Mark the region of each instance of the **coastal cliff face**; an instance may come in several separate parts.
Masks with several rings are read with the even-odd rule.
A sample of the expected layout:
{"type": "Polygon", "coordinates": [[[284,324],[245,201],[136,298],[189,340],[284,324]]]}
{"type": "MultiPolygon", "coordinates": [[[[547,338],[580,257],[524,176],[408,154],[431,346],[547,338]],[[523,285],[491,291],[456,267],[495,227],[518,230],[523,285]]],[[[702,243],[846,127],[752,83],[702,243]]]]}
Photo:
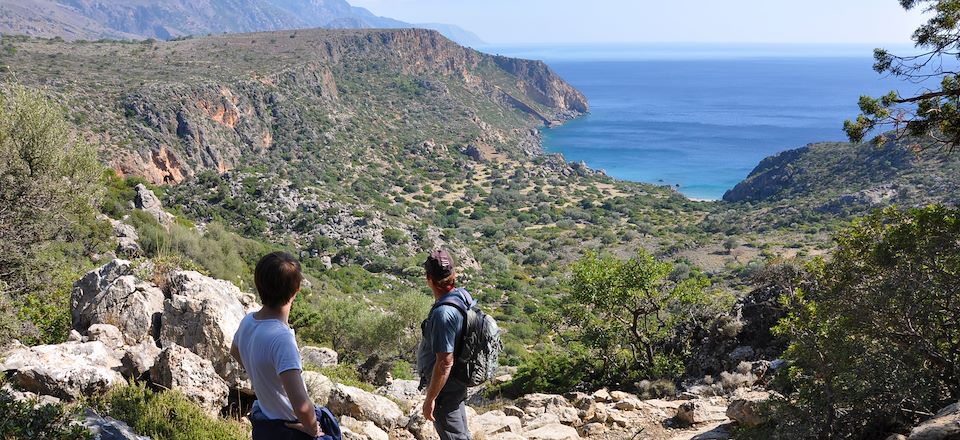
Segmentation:
{"type": "Polygon", "coordinates": [[[5,56],[3,61],[20,82],[44,86],[70,106],[72,118],[103,146],[102,156],[119,174],[141,176],[154,183],[178,183],[202,170],[225,171],[269,157],[282,160],[304,155],[327,162],[349,161],[358,153],[374,160],[404,161],[402,146],[429,140],[451,146],[444,154],[456,154],[470,144],[481,144],[506,155],[522,155],[518,146],[529,143],[529,128],[558,123],[588,111],[587,99],[541,62],[496,57],[459,46],[433,30],[402,30],[351,31],[305,30],[220,36],[169,42],[125,43],[70,43],[16,38],[17,53],[5,56]]]}

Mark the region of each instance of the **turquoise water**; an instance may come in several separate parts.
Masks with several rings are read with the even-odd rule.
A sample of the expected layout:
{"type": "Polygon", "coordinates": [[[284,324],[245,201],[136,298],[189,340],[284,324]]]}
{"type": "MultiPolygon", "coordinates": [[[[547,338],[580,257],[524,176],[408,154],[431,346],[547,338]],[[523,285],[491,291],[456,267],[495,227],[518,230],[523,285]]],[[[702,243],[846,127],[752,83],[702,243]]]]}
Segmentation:
{"type": "Polygon", "coordinates": [[[578,45],[489,48],[484,51],[544,60],[566,80],[589,97],[591,114],[557,128],[543,130],[546,151],[563,153],[567,160],[581,161],[621,179],[674,186],[690,198],[717,199],[745,177],[764,157],[813,142],[846,140],[842,128],[843,120],[857,116],[857,101],[860,94],[880,95],[898,88],[905,94],[916,92],[919,86],[881,77],[873,71],[870,47],[834,46],[697,46],[693,45],[597,46],[578,45]]]}

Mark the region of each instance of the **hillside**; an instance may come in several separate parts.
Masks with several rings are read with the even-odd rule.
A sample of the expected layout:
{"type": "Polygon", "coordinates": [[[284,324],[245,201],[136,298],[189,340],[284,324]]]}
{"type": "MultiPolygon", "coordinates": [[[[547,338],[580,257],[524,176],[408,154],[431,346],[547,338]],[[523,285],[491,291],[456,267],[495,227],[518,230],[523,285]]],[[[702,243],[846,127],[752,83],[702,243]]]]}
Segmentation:
{"type": "Polygon", "coordinates": [[[199,1],[117,0],[98,1],[78,0],[0,0],[0,34],[25,35],[40,37],[59,37],[70,40],[127,39],[168,39],[186,36],[308,28],[406,28],[419,27],[435,29],[464,44],[482,44],[477,36],[454,25],[436,24],[417,25],[375,15],[366,9],[352,6],[344,0],[267,0],[203,0],[199,1]]]}
{"type": "Polygon", "coordinates": [[[865,214],[876,208],[892,204],[904,207],[918,207],[933,203],[941,203],[954,206],[960,203],[960,182],[957,178],[960,167],[960,159],[954,154],[939,150],[935,147],[922,147],[922,142],[908,139],[877,146],[872,144],[828,143],[813,144],[766,158],[753,170],[747,178],[724,195],[724,200],[748,206],[740,220],[743,224],[768,225],[796,223],[814,223],[837,218],[842,219],[865,214]]]}

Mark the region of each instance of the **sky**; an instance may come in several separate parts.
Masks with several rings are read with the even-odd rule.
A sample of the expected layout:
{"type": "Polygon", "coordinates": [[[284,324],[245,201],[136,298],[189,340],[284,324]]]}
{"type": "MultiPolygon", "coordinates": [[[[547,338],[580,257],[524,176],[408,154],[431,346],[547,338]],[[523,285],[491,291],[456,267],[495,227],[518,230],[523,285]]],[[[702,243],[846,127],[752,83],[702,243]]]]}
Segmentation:
{"type": "Polygon", "coordinates": [[[352,5],[365,7],[378,15],[415,23],[433,22],[455,24],[473,32],[490,44],[556,43],[669,42],[856,44],[907,43],[914,29],[925,20],[922,11],[904,11],[896,0],[556,0],[348,0],[352,5]]]}

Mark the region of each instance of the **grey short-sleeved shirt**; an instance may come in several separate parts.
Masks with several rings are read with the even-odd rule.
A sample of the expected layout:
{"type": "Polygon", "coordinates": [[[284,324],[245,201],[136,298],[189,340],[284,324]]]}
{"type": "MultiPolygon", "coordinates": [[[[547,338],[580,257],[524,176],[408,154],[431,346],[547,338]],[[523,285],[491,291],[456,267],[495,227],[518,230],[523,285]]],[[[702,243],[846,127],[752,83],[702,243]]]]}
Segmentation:
{"type": "MultiPolygon", "coordinates": [[[[417,368],[424,384],[430,379],[436,360],[436,353],[453,353],[460,338],[463,328],[463,316],[457,308],[449,305],[442,305],[432,310],[424,323],[421,342],[418,349],[418,355],[417,368]]],[[[463,289],[455,289],[447,295],[457,295],[467,306],[472,306],[473,301],[469,294],[463,289]]],[[[442,303],[446,296],[437,301],[442,303]]],[[[454,381],[448,381],[448,386],[454,381]]]]}

